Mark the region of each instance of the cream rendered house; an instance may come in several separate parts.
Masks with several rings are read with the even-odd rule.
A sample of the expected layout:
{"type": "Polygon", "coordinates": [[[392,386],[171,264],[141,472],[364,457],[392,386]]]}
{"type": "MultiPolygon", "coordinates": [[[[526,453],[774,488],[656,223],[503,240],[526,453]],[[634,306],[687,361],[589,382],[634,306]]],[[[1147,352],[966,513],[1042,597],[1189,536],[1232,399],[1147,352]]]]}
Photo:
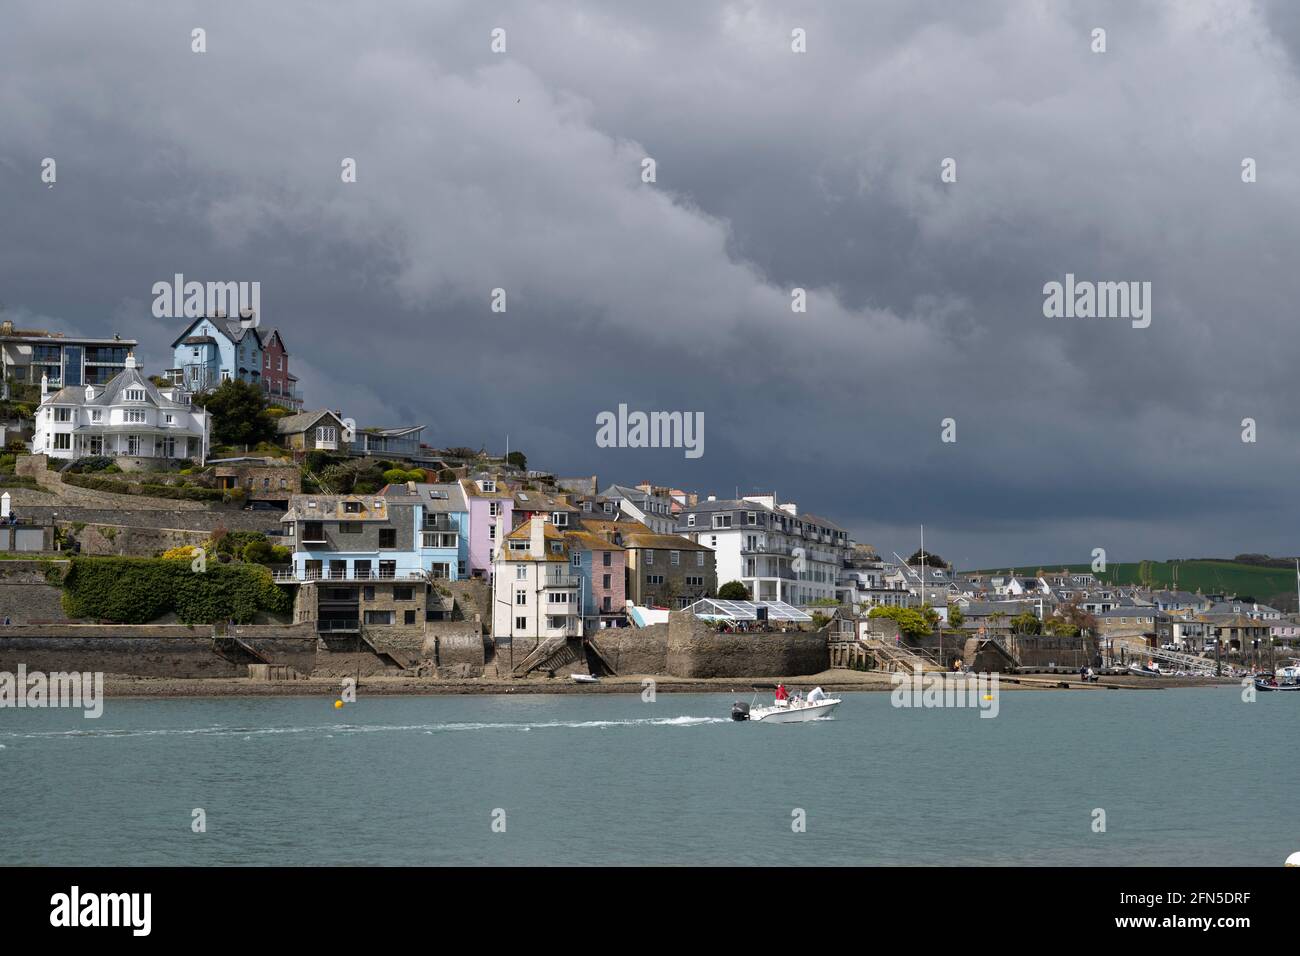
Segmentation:
{"type": "Polygon", "coordinates": [[[581,578],[577,570],[572,567],[568,544],[562,532],[538,515],[506,536],[494,560],[493,635],[500,642],[525,638],[538,641],[553,637],[578,637],[582,635],[581,612],[581,578]]]}

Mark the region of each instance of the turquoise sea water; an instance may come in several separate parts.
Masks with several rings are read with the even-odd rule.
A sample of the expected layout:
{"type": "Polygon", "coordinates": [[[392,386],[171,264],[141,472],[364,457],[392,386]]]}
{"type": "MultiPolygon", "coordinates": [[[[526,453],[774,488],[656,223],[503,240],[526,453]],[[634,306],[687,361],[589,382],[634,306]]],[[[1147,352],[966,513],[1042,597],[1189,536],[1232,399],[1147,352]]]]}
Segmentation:
{"type": "Polygon", "coordinates": [[[848,693],[834,720],[796,725],[736,724],[727,719],[732,695],[660,695],[654,704],[633,695],[364,697],[358,702],[336,711],[330,699],[110,700],[98,721],[67,710],[0,710],[0,841],[9,864],[470,864],[840,864],[1277,865],[1300,846],[1298,821],[1300,699],[1264,694],[1248,705],[1235,689],[1004,693],[996,719],[979,718],[975,710],[896,710],[885,693],[848,693]],[[205,810],[207,832],[191,832],[193,809],[205,810]],[[1105,811],[1106,833],[1092,830],[1096,808],[1105,811]],[[806,832],[792,831],[796,810],[805,811],[806,832]],[[504,810],[505,832],[492,831],[497,810],[504,810]]]}

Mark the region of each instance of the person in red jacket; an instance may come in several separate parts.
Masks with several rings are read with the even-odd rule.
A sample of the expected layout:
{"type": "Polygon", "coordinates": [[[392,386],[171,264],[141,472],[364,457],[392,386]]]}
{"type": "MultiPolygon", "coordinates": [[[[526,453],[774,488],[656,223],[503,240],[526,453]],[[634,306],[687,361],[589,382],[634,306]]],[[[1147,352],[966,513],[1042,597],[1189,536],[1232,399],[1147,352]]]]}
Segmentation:
{"type": "Polygon", "coordinates": [[[788,700],[788,694],[783,684],[779,684],[775,692],[775,700],[780,701],[788,700]]]}

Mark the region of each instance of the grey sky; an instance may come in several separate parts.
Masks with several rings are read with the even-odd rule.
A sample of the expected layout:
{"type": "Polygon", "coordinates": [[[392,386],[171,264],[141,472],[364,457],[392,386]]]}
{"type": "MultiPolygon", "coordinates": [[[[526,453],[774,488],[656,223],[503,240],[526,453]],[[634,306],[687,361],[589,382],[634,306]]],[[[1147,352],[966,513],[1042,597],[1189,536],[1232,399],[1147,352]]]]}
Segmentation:
{"type": "Polygon", "coordinates": [[[1297,466],[1295,347],[1300,18],[1293,5],[1204,2],[590,3],[162,4],[10,3],[0,44],[0,297],[17,323],[138,336],[148,369],[162,368],[175,325],[150,317],[150,285],[167,277],[260,280],[264,322],[282,329],[310,404],[339,406],[363,423],[427,422],[432,443],[520,447],[538,467],[626,482],[648,479],[721,495],[769,488],[839,522],[883,551],[913,549],[921,520],[932,548],[966,566],[1082,561],[1104,546],[1113,560],[1296,550],[1290,502],[1297,466]],[[1155,314],[1148,330],[1121,321],[1044,319],[1042,286],[1070,271],[1082,279],[1151,281],[1155,314]],[[595,416],[618,406],[705,412],[705,456],[697,461],[669,451],[596,448],[595,416]],[[809,313],[790,313],[790,287],[809,289],[809,313]],[[507,315],[488,312],[490,289],[509,291],[507,315]],[[44,156],[59,162],[54,190],[38,179],[44,156]],[[357,158],[359,182],[340,183],[342,157],[357,158]],[[940,184],[939,162],[957,159],[958,183],[940,184]],[[658,184],[640,183],[640,160],[658,161],[658,184]],[[208,53],[190,52],[191,28],[207,29],[208,53]],[[508,53],[490,53],[489,32],[508,30],[508,53]],[[1241,183],[1244,156],[1259,161],[1259,182],[1241,183]],[[792,28],[807,30],[808,53],[790,53],[792,28]],[[1108,53],[1090,52],[1092,28],[1107,29],[1108,53]],[[1258,443],[1241,443],[1242,418],[1258,420],[1258,443]],[[942,418],[957,419],[957,443],[940,443],[942,418]]]}

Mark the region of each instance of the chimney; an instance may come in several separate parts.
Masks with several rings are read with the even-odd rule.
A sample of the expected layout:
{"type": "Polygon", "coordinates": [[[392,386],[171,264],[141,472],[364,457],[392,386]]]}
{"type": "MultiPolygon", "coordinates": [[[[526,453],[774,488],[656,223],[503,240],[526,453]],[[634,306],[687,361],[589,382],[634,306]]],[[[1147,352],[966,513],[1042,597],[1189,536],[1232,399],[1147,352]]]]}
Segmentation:
{"type": "Polygon", "coordinates": [[[542,517],[535,515],[531,518],[530,529],[530,552],[534,558],[545,557],[545,536],[544,531],[545,521],[542,517]]]}
{"type": "Polygon", "coordinates": [[[137,363],[133,351],[127,353],[125,364],[125,369],[137,369],[137,363]]]}
{"type": "Polygon", "coordinates": [[[412,494],[416,494],[416,482],[412,481],[407,481],[406,486],[408,493],[412,494]]]}
{"type": "Polygon", "coordinates": [[[48,375],[44,372],[41,377],[41,383],[40,381],[42,401],[48,396],[48,375]]]}

